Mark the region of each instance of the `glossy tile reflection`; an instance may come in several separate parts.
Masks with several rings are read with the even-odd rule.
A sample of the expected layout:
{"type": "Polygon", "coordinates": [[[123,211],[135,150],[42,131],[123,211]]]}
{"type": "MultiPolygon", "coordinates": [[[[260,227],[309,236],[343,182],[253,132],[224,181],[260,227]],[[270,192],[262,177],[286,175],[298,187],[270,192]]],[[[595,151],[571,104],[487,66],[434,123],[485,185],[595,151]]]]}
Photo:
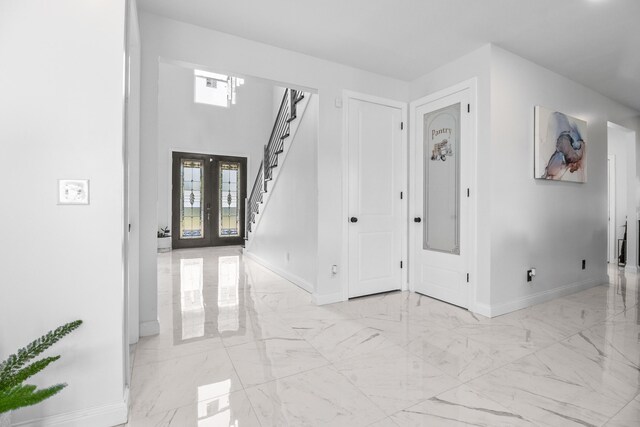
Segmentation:
{"type": "Polygon", "coordinates": [[[314,306],[309,294],[270,271],[243,257],[238,247],[181,250],[160,254],[158,267],[160,335],[141,339],[135,349],[129,426],[345,426],[635,426],[640,425],[640,325],[638,276],[610,267],[611,284],[595,287],[491,320],[418,294],[399,292],[373,296],[327,306],[314,306]]]}
{"type": "Polygon", "coordinates": [[[239,302],[240,258],[237,254],[236,256],[224,256],[218,258],[218,307],[219,311],[218,318],[218,332],[231,331],[237,331],[239,327],[239,302]]]}
{"type": "Polygon", "coordinates": [[[180,259],[180,308],[182,319],[182,339],[186,340],[203,336],[205,319],[203,295],[203,268],[204,262],[203,258],[197,258],[193,259],[180,259]]]}

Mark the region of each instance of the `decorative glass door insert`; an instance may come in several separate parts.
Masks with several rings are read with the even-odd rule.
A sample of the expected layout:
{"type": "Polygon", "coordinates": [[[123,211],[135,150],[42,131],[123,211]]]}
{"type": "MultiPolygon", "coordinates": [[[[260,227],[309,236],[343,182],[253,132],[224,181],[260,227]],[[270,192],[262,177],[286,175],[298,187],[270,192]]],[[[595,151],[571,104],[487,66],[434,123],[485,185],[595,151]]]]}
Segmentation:
{"type": "Polygon", "coordinates": [[[424,229],[423,249],[460,255],[460,208],[459,204],[460,156],[459,142],[460,126],[460,102],[424,115],[423,149],[424,179],[424,216],[426,221],[424,229]]]}
{"type": "Polygon", "coordinates": [[[218,229],[219,237],[240,236],[240,227],[239,190],[241,185],[240,180],[240,170],[241,166],[239,162],[231,162],[221,161],[219,164],[219,180],[220,184],[219,205],[219,225],[218,229]]]}
{"type": "Polygon", "coordinates": [[[203,202],[204,172],[204,162],[200,160],[184,159],[181,162],[181,180],[180,227],[179,232],[180,239],[200,239],[204,238],[204,207],[203,202]]]}

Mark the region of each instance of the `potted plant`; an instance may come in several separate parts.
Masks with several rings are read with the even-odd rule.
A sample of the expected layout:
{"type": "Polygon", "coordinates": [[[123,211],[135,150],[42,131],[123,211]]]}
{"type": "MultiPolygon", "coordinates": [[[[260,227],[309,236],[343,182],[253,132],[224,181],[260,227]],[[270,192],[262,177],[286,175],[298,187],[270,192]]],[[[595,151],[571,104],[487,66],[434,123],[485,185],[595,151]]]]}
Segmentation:
{"type": "Polygon", "coordinates": [[[157,233],[158,243],[158,252],[166,252],[170,251],[172,247],[170,231],[168,227],[164,227],[159,229],[157,233]]]}
{"type": "Polygon", "coordinates": [[[35,358],[65,336],[82,325],[82,320],[76,320],[47,333],[11,355],[4,361],[0,363],[0,427],[11,426],[10,412],[16,409],[36,404],[60,392],[68,384],[58,384],[42,389],[37,389],[36,385],[24,384],[27,379],[38,373],[60,358],[60,356],[51,356],[29,363],[35,358]]]}

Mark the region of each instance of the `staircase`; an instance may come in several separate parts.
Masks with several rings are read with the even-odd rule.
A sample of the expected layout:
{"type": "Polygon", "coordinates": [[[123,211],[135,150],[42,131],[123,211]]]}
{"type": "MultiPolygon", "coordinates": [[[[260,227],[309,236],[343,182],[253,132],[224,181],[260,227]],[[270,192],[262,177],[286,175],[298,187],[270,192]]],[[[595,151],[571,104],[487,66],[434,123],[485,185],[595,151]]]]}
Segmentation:
{"type": "Polygon", "coordinates": [[[245,240],[249,240],[252,232],[254,232],[259,220],[259,214],[264,208],[268,199],[269,190],[273,191],[273,186],[277,177],[277,165],[285,159],[280,156],[284,157],[297,128],[295,120],[301,118],[307,105],[303,101],[311,95],[294,89],[286,89],[268,142],[264,147],[264,156],[258,171],[249,197],[245,199],[245,240]]]}

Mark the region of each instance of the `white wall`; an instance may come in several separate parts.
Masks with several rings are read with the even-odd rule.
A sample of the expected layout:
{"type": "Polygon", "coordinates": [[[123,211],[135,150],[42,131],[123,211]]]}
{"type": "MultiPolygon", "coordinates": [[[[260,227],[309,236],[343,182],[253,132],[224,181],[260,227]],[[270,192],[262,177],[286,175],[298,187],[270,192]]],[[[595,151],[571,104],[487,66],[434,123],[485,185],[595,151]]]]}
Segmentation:
{"type": "Polygon", "coordinates": [[[66,414],[71,421],[60,425],[114,425],[125,421],[124,383],[123,186],[123,111],[125,0],[97,0],[89,2],[66,0],[47,2],[35,0],[0,1],[0,147],[0,179],[5,183],[0,191],[0,222],[4,224],[0,264],[3,276],[0,303],[0,360],[50,329],[72,320],[82,319],[85,325],[55,346],[48,355],[60,354],[62,358],[34,377],[33,382],[43,387],[64,381],[70,384],[60,394],[34,407],[18,411],[13,415],[16,423],[40,418],[66,414]],[[57,206],[57,179],[90,179],[91,199],[89,206],[57,206]]]}
{"type": "Polygon", "coordinates": [[[237,103],[227,108],[195,103],[193,91],[194,87],[193,69],[183,67],[161,61],[159,77],[158,118],[158,214],[159,226],[171,225],[171,151],[178,151],[248,157],[247,170],[248,194],[255,178],[258,167],[263,157],[263,147],[268,141],[273,125],[272,113],[274,93],[273,84],[253,78],[245,78],[245,84],[237,89],[237,103]]]}
{"type": "Polygon", "coordinates": [[[158,166],[157,162],[159,150],[157,146],[158,126],[158,99],[159,57],[157,53],[149,50],[146,45],[147,35],[143,23],[144,13],[140,13],[141,59],[141,95],[140,130],[140,232],[139,319],[140,325],[139,330],[140,336],[147,336],[159,333],[159,326],[157,306],[157,239],[158,217],[158,166]],[[150,68],[153,72],[149,73],[150,68]]]}
{"type": "MultiPolygon", "coordinates": [[[[607,282],[606,250],[607,244],[607,121],[624,120],[639,114],[583,86],[502,49],[494,46],[492,50],[491,73],[491,157],[489,163],[479,163],[479,167],[490,170],[491,204],[491,302],[493,314],[499,314],[583,287],[607,282]],[[587,183],[583,184],[544,181],[533,179],[533,112],[536,105],[544,106],[588,121],[587,148],[587,183]],[[532,267],[537,268],[537,275],[533,282],[526,283],[526,270],[532,267]],[[586,259],[586,271],[581,270],[581,259],[586,259]]],[[[635,224],[630,224],[629,233],[637,233],[635,224]]]]}
{"type": "MultiPolygon", "coordinates": [[[[342,265],[344,251],[342,247],[342,232],[347,223],[342,216],[342,110],[334,105],[335,98],[341,98],[344,89],[400,100],[408,100],[408,83],[249,40],[142,12],[140,19],[143,49],[142,79],[142,158],[157,158],[158,124],[157,102],[158,90],[158,59],[162,58],[207,66],[220,72],[254,76],[301,88],[316,88],[319,94],[319,130],[317,156],[318,207],[317,300],[325,302],[341,299],[343,286],[346,282],[346,268],[340,268],[337,275],[331,276],[331,264],[342,265]]],[[[155,230],[157,223],[155,211],[157,200],[157,171],[146,170],[143,164],[141,188],[143,196],[141,212],[144,223],[141,266],[143,279],[141,285],[141,300],[146,306],[143,311],[148,319],[157,319],[157,309],[155,305],[156,281],[155,230]]]]}
{"type": "MultiPolygon", "coordinates": [[[[495,315],[533,304],[571,290],[571,286],[588,286],[606,281],[607,191],[606,162],[607,120],[634,128],[638,126],[637,113],[587,88],[495,46],[487,45],[412,82],[409,95],[414,100],[474,77],[478,81],[477,164],[475,194],[478,208],[476,297],[469,308],[484,314],[495,315]],[[588,182],[584,185],[533,180],[533,109],[535,105],[546,106],[586,120],[589,124],[588,159],[588,182]],[[537,267],[537,276],[531,285],[526,282],[526,269],[537,267]],[[587,271],[581,271],[581,259],[587,260],[587,271]],[[558,221],[569,216],[573,221],[558,221]]],[[[636,245],[630,243],[629,260],[637,259],[636,245]]],[[[636,224],[630,225],[629,233],[635,233],[636,224]]]]}
{"type": "Polygon", "coordinates": [[[128,41],[129,69],[129,86],[127,94],[127,133],[128,183],[128,223],[131,227],[129,233],[128,270],[129,282],[128,309],[129,343],[137,343],[139,336],[139,255],[140,249],[139,245],[140,235],[139,225],[140,209],[140,126],[140,38],[136,4],[135,0],[129,4],[128,41]]]}
{"type": "MultiPolygon", "coordinates": [[[[490,223],[490,199],[492,192],[490,185],[489,168],[482,166],[491,164],[491,155],[492,149],[490,129],[491,106],[490,101],[491,93],[490,66],[492,46],[486,45],[412,82],[410,86],[411,100],[415,100],[473,78],[477,78],[477,105],[471,106],[477,111],[477,121],[476,138],[477,148],[476,153],[478,165],[476,172],[476,185],[470,189],[477,204],[477,221],[476,240],[477,266],[472,266],[472,275],[471,280],[476,288],[476,295],[471,299],[469,309],[473,311],[482,311],[482,307],[488,307],[490,303],[490,268],[491,262],[490,229],[482,224],[490,223]]],[[[409,212],[409,217],[422,216],[419,212],[409,212]]],[[[413,227],[410,221],[409,226],[410,234],[413,227]]],[[[410,127],[415,125],[410,122],[410,127]]]]}
{"type": "Polygon", "coordinates": [[[250,254],[256,256],[267,265],[307,289],[313,290],[317,275],[317,218],[318,220],[316,159],[318,128],[318,96],[306,94],[311,97],[293,140],[285,161],[279,165],[279,175],[263,211],[259,223],[251,237],[250,254]]]}

